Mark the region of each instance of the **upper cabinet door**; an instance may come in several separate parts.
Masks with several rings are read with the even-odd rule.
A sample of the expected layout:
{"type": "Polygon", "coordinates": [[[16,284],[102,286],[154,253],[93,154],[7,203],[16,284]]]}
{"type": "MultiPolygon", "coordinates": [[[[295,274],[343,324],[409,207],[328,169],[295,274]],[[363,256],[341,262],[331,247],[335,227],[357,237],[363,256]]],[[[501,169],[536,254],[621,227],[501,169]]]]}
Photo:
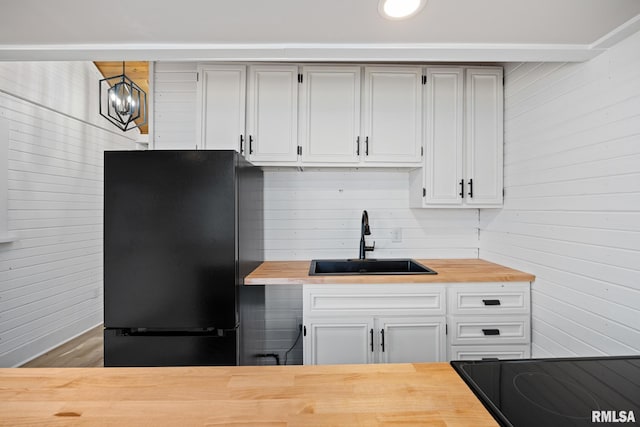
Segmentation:
{"type": "Polygon", "coordinates": [[[198,67],[199,77],[199,83],[198,90],[200,98],[199,121],[199,135],[200,147],[207,149],[232,149],[238,151],[243,151],[241,147],[245,132],[245,105],[246,83],[246,65],[205,65],[198,67]]]}
{"type": "Polygon", "coordinates": [[[358,158],[356,153],[360,127],[360,76],[361,68],[357,66],[304,66],[303,71],[303,77],[300,110],[301,121],[300,138],[302,149],[302,161],[308,163],[358,163],[358,158]]]}
{"type": "Polygon", "coordinates": [[[461,193],[463,154],[463,68],[430,68],[426,70],[427,79],[425,97],[426,118],[425,123],[425,185],[424,204],[453,205],[461,205],[463,200],[461,193]]]}
{"type": "Polygon", "coordinates": [[[466,72],[465,92],[466,104],[465,146],[466,154],[466,199],[466,203],[470,205],[501,205],[503,201],[503,74],[502,68],[468,68],[466,72]]]}
{"type": "Polygon", "coordinates": [[[422,129],[422,69],[418,67],[366,67],[364,81],[363,129],[364,145],[361,150],[361,157],[368,163],[397,163],[421,165],[422,129]]]}
{"type": "Polygon", "coordinates": [[[248,159],[257,163],[266,162],[297,162],[297,144],[298,86],[298,66],[258,65],[249,67],[248,98],[248,114],[247,141],[248,159]]]}

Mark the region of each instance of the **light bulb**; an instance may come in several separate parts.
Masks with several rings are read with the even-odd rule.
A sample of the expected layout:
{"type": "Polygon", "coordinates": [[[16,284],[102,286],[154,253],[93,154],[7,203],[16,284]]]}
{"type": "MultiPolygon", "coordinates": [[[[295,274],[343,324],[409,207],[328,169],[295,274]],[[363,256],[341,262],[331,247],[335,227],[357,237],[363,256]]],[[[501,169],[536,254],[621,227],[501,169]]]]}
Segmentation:
{"type": "Polygon", "coordinates": [[[379,11],[384,18],[393,19],[402,19],[410,17],[420,11],[426,2],[426,0],[380,0],[379,7],[379,11]]]}

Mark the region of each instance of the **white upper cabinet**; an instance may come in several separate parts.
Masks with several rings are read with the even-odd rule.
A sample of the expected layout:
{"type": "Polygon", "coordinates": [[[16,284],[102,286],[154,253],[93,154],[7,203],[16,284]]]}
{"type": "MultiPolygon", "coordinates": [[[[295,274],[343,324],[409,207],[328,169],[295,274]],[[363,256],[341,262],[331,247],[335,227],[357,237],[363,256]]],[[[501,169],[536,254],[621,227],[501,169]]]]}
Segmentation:
{"type": "Polygon", "coordinates": [[[360,127],[360,78],[361,68],[357,66],[304,66],[302,70],[302,91],[300,99],[300,143],[302,150],[302,162],[308,164],[326,163],[339,164],[357,164],[358,158],[356,153],[360,127]]]}
{"type": "Polygon", "coordinates": [[[411,204],[415,207],[500,207],[503,201],[503,94],[502,69],[495,67],[468,68],[464,67],[433,67],[426,70],[427,82],[425,90],[425,157],[423,170],[411,172],[411,204]]]}
{"type": "Polygon", "coordinates": [[[363,127],[361,142],[360,157],[367,163],[396,163],[420,165],[421,159],[422,135],[422,69],[418,67],[365,67],[364,78],[363,127]]]}
{"type": "Polygon", "coordinates": [[[503,78],[502,69],[468,68],[466,72],[465,93],[466,102],[465,127],[465,144],[466,156],[465,161],[466,189],[465,202],[470,205],[501,205],[503,201],[503,78]]]}
{"type": "Polygon", "coordinates": [[[390,363],[438,362],[446,360],[446,324],[445,287],[435,284],[427,286],[420,284],[304,284],[303,289],[303,336],[304,364],[390,363]]]}
{"type": "Polygon", "coordinates": [[[386,65],[365,65],[227,64],[203,64],[198,67],[198,94],[199,98],[197,139],[195,146],[155,147],[170,148],[235,149],[257,165],[280,166],[416,167],[410,174],[410,200],[413,207],[450,207],[477,208],[501,206],[503,199],[503,72],[501,67],[437,66],[421,67],[386,65]]]}
{"type": "Polygon", "coordinates": [[[197,148],[212,149],[230,149],[242,151],[241,146],[245,133],[246,65],[200,65],[198,69],[199,76],[198,89],[200,104],[199,113],[197,122],[199,126],[197,136],[199,142],[197,148]]]}
{"type": "Polygon", "coordinates": [[[427,81],[425,91],[426,112],[425,117],[425,143],[426,147],[424,177],[424,198],[426,204],[461,205],[460,186],[462,179],[463,125],[463,68],[429,68],[426,72],[427,81]]]}
{"type": "Polygon", "coordinates": [[[249,69],[248,92],[247,132],[246,143],[247,157],[250,161],[261,164],[278,163],[296,163],[298,159],[297,149],[298,115],[298,67],[294,65],[251,65],[249,69]]]}

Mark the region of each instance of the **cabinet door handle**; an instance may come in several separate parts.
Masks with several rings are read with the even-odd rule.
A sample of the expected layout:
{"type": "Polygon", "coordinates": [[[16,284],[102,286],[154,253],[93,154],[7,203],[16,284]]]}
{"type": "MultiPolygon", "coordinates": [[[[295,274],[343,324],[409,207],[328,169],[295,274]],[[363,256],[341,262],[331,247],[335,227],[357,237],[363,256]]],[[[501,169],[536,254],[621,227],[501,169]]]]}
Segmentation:
{"type": "Polygon", "coordinates": [[[385,338],[384,329],[381,329],[381,347],[383,353],[385,350],[385,338]]]}
{"type": "Polygon", "coordinates": [[[500,335],[500,330],[498,329],[482,329],[483,334],[486,336],[493,336],[500,335]]]}
{"type": "Polygon", "coordinates": [[[464,179],[461,179],[459,183],[460,187],[460,191],[459,196],[462,198],[464,198],[464,179]]]}
{"type": "Polygon", "coordinates": [[[251,135],[249,135],[249,154],[252,154],[253,153],[252,144],[253,139],[251,135]]]}
{"type": "Polygon", "coordinates": [[[240,136],[240,154],[244,154],[244,138],[242,134],[240,136]]]}
{"type": "Polygon", "coordinates": [[[501,301],[498,299],[483,299],[482,301],[485,306],[499,306],[501,305],[501,301]]]}
{"type": "Polygon", "coordinates": [[[368,156],[369,154],[369,139],[368,135],[365,139],[365,155],[368,156]]]}
{"type": "Polygon", "coordinates": [[[358,136],[356,141],[357,147],[357,148],[356,152],[357,156],[360,156],[360,137],[358,136]]]}
{"type": "Polygon", "coordinates": [[[374,352],[374,348],[373,335],[374,331],[372,327],[370,330],[370,342],[371,352],[374,352]]]}
{"type": "Polygon", "coordinates": [[[469,179],[469,184],[468,182],[469,188],[469,192],[468,194],[470,198],[473,198],[473,179],[469,179]]]}

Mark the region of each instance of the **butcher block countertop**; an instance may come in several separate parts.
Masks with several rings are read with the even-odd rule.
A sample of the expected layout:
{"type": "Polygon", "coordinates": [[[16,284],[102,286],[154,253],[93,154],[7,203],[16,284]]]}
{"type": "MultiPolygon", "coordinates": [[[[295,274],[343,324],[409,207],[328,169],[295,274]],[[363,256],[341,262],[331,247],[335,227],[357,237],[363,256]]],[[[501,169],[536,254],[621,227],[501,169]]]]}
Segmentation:
{"type": "Polygon", "coordinates": [[[498,426],[492,417],[448,363],[424,364],[228,367],[124,368],[0,368],[0,425],[159,426],[233,425],[238,426],[427,426],[498,426]]]}
{"type": "Polygon", "coordinates": [[[310,261],[265,261],[245,278],[245,285],[312,284],[353,284],[392,283],[428,283],[461,282],[530,282],[534,280],[534,275],[516,270],[493,263],[478,259],[416,259],[422,264],[436,271],[438,275],[362,275],[340,276],[308,276],[310,261]]]}

